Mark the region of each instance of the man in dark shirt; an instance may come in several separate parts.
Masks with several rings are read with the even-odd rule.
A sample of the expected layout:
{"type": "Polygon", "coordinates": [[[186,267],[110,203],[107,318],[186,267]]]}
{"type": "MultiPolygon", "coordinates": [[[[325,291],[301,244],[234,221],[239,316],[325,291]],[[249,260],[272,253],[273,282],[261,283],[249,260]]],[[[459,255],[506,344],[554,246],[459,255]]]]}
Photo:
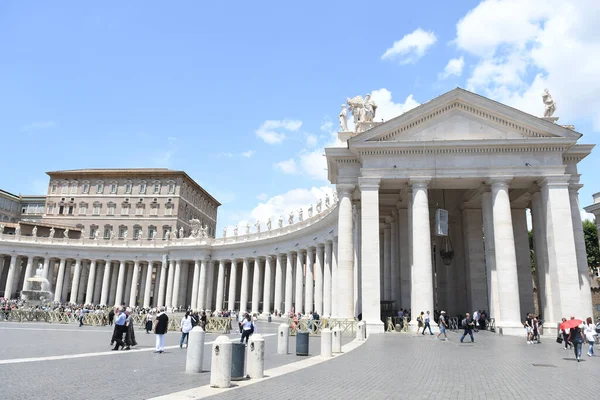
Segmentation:
{"type": "Polygon", "coordinates": [[[461,344],[468,333],[469,337],[470,336],[472,344],[474,342],[474,338],[472,330],[474,325],[473,319],[471,317],[469,313],[466,313],[466,316],[462,323],[464,329],[464,333],[460,339],[461,344]]]}
{"type": "Polygon", "coordinates": [[[156,318],[154,330],[156,337],[156,342],[155,353],[164,353],[164,337],[168,330],[168,316],[166,315],[164,307],[161,307],[159,315],[156,318]]]}
{"type": "Polygon", "coordinates": [[[114,314],[115,316],[114,308],[111,308],[110,312],[108,314],[108,318],[109,326],[112,326],[113,324],[114,314]]]}

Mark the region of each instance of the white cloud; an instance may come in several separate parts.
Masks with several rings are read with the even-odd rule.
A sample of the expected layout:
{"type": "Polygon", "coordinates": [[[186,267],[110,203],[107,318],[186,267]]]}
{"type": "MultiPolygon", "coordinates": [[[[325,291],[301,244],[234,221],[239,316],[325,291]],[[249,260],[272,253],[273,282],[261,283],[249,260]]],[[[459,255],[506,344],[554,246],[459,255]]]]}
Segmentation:
{"type": "Polygon", "coordinates": [[[381,57],[382,60],[400,58],[400,63],[403,64],[413,63],[419,60],[426,52],[429,47],[436,43],[437,39],[435,35],[432,31],[427,32],[419,28],[411,33],[406,35],[401,39],[393,43],[392,47],[387,49],[381,57]]]}
{"type": "Polygon", "coordinates": [[[382,119],[386,121],[402,114],[421,104],[414,99],[412,93],[407,97],[403,103],[395,103],[392,99],[392,93],[385,88],[372,91],[371,96],[377,105],[376,118],[379,122],[382,119]]]}
{"type": "Polygon", "coordinates": [[[229,152],[219,152],[218,154],[217,152],[217,157],[220,158],[231,158],[233,157],[233,153],[229,152]]]}
{"type": "Polygon", "coordinates": [[[296,161],[292,158],[287,160],[286,160],[275,163],[274,166],[276,168],[287,174],[295,174],[297,170],[296,161]]]}
{"type": "Polygon", "coordinates": [[[260,194],[256,196],[256,199],[260,201],[264,201],[268,199],[268,195],[265,193],[260,193],[260,194]]]}
{"type": "Polygon", "coordinates": [[[312,178],[316,180],[320,180],[327,181],[327,164],[323,149],[319,149],[311,152],[306,151],[302,152],[299,157],[300,161],[300,165],[303,172],[307,174],[312,178]]]}
{"type": "Polygon", "coordinates": [[[316,135],[308,133],[307,135],[306,133],[306,146],[310,148],[315,147],[318,143],[318,139],[316,135]]]}
{"type": "Polygon", "coordinates": [[[255,151],[251,150],[248,150],[248,151],[240,153],[242,154],[240,155],[246,158],[251,158],[255,153],[255,151]]]}
{"type": "Polygon", "coordinates": [[[538,116],[542,116],[544,108],[541,99],[543,89],[548,88],[557,104],[556,116],[561,117],[561,123],[567,123],[571,120],[580,119],[592,122],[596,131],[600,131],[600,97],[596,94],[600,93],[600,32],[597,28],[599,20],[595,13],[589,11],[597,8],[596,0],[581,0],[576,3],[556,0],[532,0],[525,2],[514,0],[489,0],[481,3],[457,23],[457,36],[454,42],[458,48],[478,57],[475,67],[467,82],[467,87],[484,95],[538,116]]]}
{"type": "Polygon", "coordinates": [[[302,121],[296,120],[267,120],[256,130],[256,135],[268,144],[280,144],[285,138],[285,131],[292,132],[298,131],[302,125],[302,121]]]}
{"type": "Polygon", "coordinates": [[[324,132],[329,133],[333,130],[333,123],[330,118],[326,117],[322,123],[320,127],[320,130],[324,132]]]}
{"type": "Polygon", "coordinates": [[[450,59],[443,72],[439,75],[439,79],[444,80],[451,76],[461,77],[464,66],[464,56],[460,56],[462,57],[450,59]]]}
{"type": "Polygon", "coordinates": [[[45,121],[40,121],[32,122],[28,124],[21,127],[21,130],[27,132],[37,131],[42,130],[49,129],[53,128],[57,126],[56,122],[52,120],[49,120],[45,121]]]}

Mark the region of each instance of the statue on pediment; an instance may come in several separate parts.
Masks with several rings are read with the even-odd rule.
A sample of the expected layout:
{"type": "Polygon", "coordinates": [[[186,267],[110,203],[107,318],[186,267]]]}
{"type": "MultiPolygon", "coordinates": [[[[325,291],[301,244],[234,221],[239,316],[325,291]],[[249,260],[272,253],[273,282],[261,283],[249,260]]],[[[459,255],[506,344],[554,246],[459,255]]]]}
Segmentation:
{"type": "Polygon", "coordinates": [[[248,235],[250,234],[250,226],[249,222],[247,222],[246,227],[245,234],[248,235]]]}
{"type": "Polygon", "coordinates": [[[347,98],[347,102],[350,110],[352,113],[355,126],[355,132],[359,132],[360,127],[359,123],[368,122],[373,122],[376,115],[376,111],[377,107],[376,103],[371,99],[371,95],[367,94],[364,99],[360,95],[353,98],[347,98]]]}
{"type": "Polygon", "coordinates": [[[226,225],[223,229],[223,233],[222,237],[225,238],[227,237],[227,228],[226,225]]]}
{"type": "Polygon", "coordinates": [[[330,199],[328,194],[326,194],[325,197],[325,206],[326,208],[330,208],[330,199]]]}
{"type": "Polygon", "coordinates": [[[233,230],[234,237],[237,237],[238,235],[238,226],[236,225],[233,230]]]}
{"type": "Polygon", "coordinates": [[[15,229],[15,236],[20,236],[21,234],[21,230],[20,225],[16,225],[18,226],[15,229]]]}
{"type": "Polygon", "coordinates": [[[255,224],[256,232],[259,233],[260,233],[261,229],[260,221],[257,220],[255,224]]]}
{"type": "Polygon", "coordinates": [[[180,227],[178,234],[178,238],[183,239],[184,237],[184,231],[183,227],[180,227]]]}
{"type": "Polygon", "coordinates": [[[316,204],[316,210],[317,214],[321,213],[322,209],[322,199],[320,198],[316,204]]]}
{"type": "Polygon", "coordinates": [[[298,211],[298,220],[299,222],[303,222],[303,211],[301,207],[298,211]]]}
{"type": "MultiPolygon", "coordinates": [[[[96,229],[96,230],[94,234],[94,240],[98,240],[100,235],[100,233],[99,229],[96,229]]],[[[50,237],[53,237],[54,233],[51,229],[51,232],[52,236],[50,237]]],[[[140,240],[141,238],[141,231],[140,233],[140,240]]]]}
{"type": "Polygon", "coordinates": [[[554,113],[556,110],[556,106],[557,106],[555,101],[553,101],[551,94],[550,94],[548,89],[544,89],[544,91],[542,95],[543,102],[545,105],[544,117],[552,117],[554,113]]]}
{"type": "Polygon", "coordinates": [[[170,240],[171,232],[170,230],[167,230],[165,234],[165,240],[169,241],[170,240]]]}
{"type": "Polygon", "coordinates": [[[308,207],[307,211],[308,213],[308,217],[311,218],[313,214],[313,206],[312,204],[308,207]]]}
{"type": "Polygon", "coordinates": [[[266,223],[267,229],[269,232],[271,229],[271,224],[272,226],[271,218],[269,217],[266,223]]]}
{"type": "Polygon", "coordinates": [[[190,219],[189,223],[191,227],[191,231],[189,237],[192,238],[196,238],[201,237],[202,233],[202,228],[203,230],[200,220],[196,219],[190,219]]]}
{"type": "Polygon", "coordinates": [[[340,131],[343,132],[348,132],[347,119],[347,112],[346,105],[342,103],[341,107],[342,107],[341,111],[339,115],[340,131]]]}
{"type": "MultiPolygon", "coordinates": [[[[110,233],[110,239],[113,240],[116,238],[116,233],[113,228],[112,230],[111,228],[110,233]]],[[[68,229],[67,230],[68,232],[68,229]]]]}

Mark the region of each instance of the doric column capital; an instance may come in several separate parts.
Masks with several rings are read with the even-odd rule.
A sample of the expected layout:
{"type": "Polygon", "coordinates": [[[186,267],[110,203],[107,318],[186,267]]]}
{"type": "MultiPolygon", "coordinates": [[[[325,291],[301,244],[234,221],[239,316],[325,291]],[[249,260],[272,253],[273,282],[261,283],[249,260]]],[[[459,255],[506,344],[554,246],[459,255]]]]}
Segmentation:
{"type": "Polygon", "coordinates": [[[538,182],[542,187],[568,187],[569,183],[570,177],[569,175],[555,175],[553,176],[546,176],[541,178],[538,182]]]}
{"type": "Polygon", "coordinates": [[[569,189],[569,193],[572,194],[577,195],[579,190],[584,186],[583,184],[575,183],[570,183],[568,189],[569,189]]]}
{"type": "Polygon", "coordinates": [[[355,188],[355,184],[336,184],[336,189],[339,197],[347,197],[351,196],[355,188]]]}
{"type": "Polygon", "coordinates": [[[368,190],[379,190],[381,180],[380,178],[360,177],[358,179],[359,183],[359,186],[361,191],[368,190]]]}
{"type": "Polygon", "coordinates": [[[491,177],[485,182],[492,187],[492,189],[497,188],[508,188],[509,185],[513,178],[512,176],[497,176],[495,177],[491,177]]]}
{"type": "Polygon", "coordinates": [[[419,177],[417,178],[411,178],[408,183],[411,187],[412,188],[423,189],[427,189],[431,181],[431,177],[419,177]]]}

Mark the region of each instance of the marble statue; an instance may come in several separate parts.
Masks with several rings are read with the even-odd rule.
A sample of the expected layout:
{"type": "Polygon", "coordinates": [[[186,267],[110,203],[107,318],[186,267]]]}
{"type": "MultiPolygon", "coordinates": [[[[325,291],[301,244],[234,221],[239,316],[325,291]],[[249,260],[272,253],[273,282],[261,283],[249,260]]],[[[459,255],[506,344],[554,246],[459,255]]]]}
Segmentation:
{"type": "Polygon", "coordinates": [[[69,230],[70,229],[66,228],[63,233],[63,237],[68,239],[69,237],[69,230]]]}
{"type": "Polygon", "coordinates": [[[165,238],[168,242],[170,240],[171,232],[170,230],[167,230],[165,234],[165,238]]]}
{"type": "Polygon", "coordinates": [[[0,234],[3,234],[4,232],[4,224],[0,224],[0,234]]]}
{"type": "Polygon", "coordinates": [[[291,211],[288,216],[288,224],[291,225],[294,223],[294,213],[295,212],[291,211]]]}
{"type": "Polygon", "coordinates": [[[255,224],[256,232],[259,233],[260,233],[261,229],[261,226],[259,221],[257,220],[255,224]]]}
{"type": "Polygon", "coordinates": [[[316,204],[316,210],[317,214],[321,213],[322,209],[322,199],[320,198],[316,204]]]}
{"type": "Polygon", "coordinates": [[[269,217],[266,223],[267,229],[269,231],[271,230],[271,226],[272,222],[271,223],[271,218],[269,217]]]}
{"type": "Polygon", "coordinates": [[[178,238],[183,239],[184,237],[184,231],[183,227],[180,227],[179,232],[178,238]]]}
{"type": "Polygon", "coordinates": [[[32,231],[32,235],[33,237],[37,237],[37,230],[38,230],[37,226],[34,226],[33,230],[32,231]]]}
{"type": "Polygon", "coordinates": [[[329,196],[327,193],[325,196],[325,207],[328,208],[330,207],[330,201],[329,196]]]}
{"type": "Polygon", "coordinates": [[[280,216],[278,220],[278,228],[282,228],[283,226],[283,215],[280,215],[280,216]]]}
{"type": "Polygon", "coordinates": [[[49,232],[49,238],[54,238],[55,232],[55,230],[52,226],[49,232]]]}
{"type": "Polygon", "coordinates": [[[143,231],[140,229],[138,232],[138,240],[142,240],[143,236],[143,231]]]}
{"type": "Polygon", "coordinates": [[[222,237],[225,238],[227,237],[227,227],[224,227],[223,229],[223,233],[222,237]]]}
{"type": "Polygon", "coordinates": [[[313,205],[311,204],[307,210],[308,214],[308,217],[311,218],[313,214],[313,205]]]}
{"type": "Polygon", "coordinates": [[[189,221],[190,227],[191,225],[191,230],[189,236],[191,238],[193,238],[206,237],[201,235],[206,232],[203,231],[203,226],[202,222],[198,219],[194,218],[189,221]]]}
{"type": "Polygon", "coordinates": [[[301,207],[298,211],[298,218],[299,222],[303,222],[303,211],[301,207]]]}
{"type": "Polygon", "coordinates": [[[250,231],[250,225],[248,221],[246,225],[246,230],[245,234],[248,235],[249,235],[250,231]]]}
{"type": "Polygon", "coordinates": [[[207,238],[208,234],[208,227],[205,225],[200,228],[200,237],[203,238],[207,238]]]}
{"type": "Polygon", "coordinates": [[[371,94],[367,94],[364,99],[360,95],[355,97],[351,99],[347,97],[347,102],[350,110],[353,116],[353,120],[355,124],[355,132],[359,132],[359,122],[373,122],[376,114],[377,105],[375,103],[371,98],[371,94]]]}
{"type": "Polygon", "coordinates": [[[86,237],[86,231],[85,227],[82,227],[81,229],[80,238],[82,238],[82,239],[86,237]]]}
{"type": "Polygon", "coordinates": [[[333,191],[333,202],[334,204],[338,202],[338,196],[337,191],[333,191]]]}
{"type": "Polygon", "coordinates": [[[234,237],[237,237],[238,235],[238,226],[236,225],[233,230],[234,237]]]}
{"type": "Polygon", "coordinates": [[[542,98],[545,105],[544,117],[552,117],[554,113],[556,110],[556,102],[554,102],[548,89],[544,89],[544,93],[542,94],[542,98]]]}
{"type": "Polygon", "coordinates": [[[347,111],[346,106],[347,105],[343,104],[341,105],[342,109],[339,115],[339,120],[341,132],[348,132],[347,119],[347,111]]]}
{"type": "Polygon", "coordinates": [[[110,239],[113,240],[116,238],[116,233],[113,228],[112,230],[111,228],[110,235],[110,239]]]}
{"type": "Polygon", "coordinates": [[[18,226],[15,229],[15,236],[20,236],[21,234],[21,230],[20,225],[16,225],[18,226]]]}
{"type": "Polygon", "coordinates": [[[377,106],[373,100],[371,99],[371,95],[367,94],[365,97],[361,114],[361,121],[364,122],[370,122],[374,121],[377,106]]]}
{"type": "Polygon", "coordinates": [[[123,239],[126,240],[128,235],[128,230],[125,230],[123,234],[123,239]]]}
{"type": "MultiPolygon", "coordinates": [[[[100,233],[99,229],[97,229],[94,234],[94,239],[97,240],[99,239],[100,233]]],[[[52,235],[54,234],[52,231],[52,235]]],[[[140,233],[141,234],[141,230],[140,233]]],[[[140,236],[141,239],[141,235],[140,236]]]]}

